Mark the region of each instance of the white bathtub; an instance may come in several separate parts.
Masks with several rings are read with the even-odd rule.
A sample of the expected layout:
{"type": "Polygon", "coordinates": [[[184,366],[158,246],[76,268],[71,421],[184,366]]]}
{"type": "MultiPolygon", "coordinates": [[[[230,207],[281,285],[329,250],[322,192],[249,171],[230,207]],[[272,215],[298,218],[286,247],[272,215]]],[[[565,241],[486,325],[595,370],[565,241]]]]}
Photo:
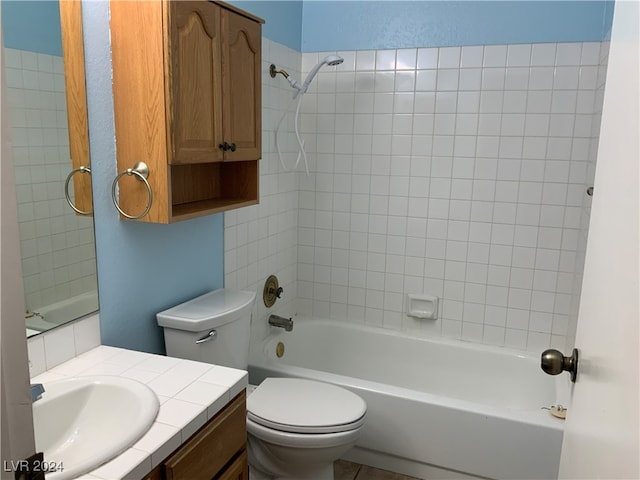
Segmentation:
{"type": "Polygon", "coordinates": [[[540,370],[539,358],[511,350],[442,339],[421,339],[382,329],[344,322],[296,317],[292,333],[272,328],[273,333],[264,341],[251,347],[249,372],[251,383],[258,383],[268,376],[284,376],[315,379],[343,386],[363,397],[368,405],[367,419],[360,442],[346,458],[374,466],[424,478],[462,478],[469,476],[505,479],[557,479],[564,423],[541,408],[560,403],[567,407],[569,392],[568,376],[549,377],[540,370]],[[285,352],[281,359],[275,355],[278,342],[284,343],[285,352]]]}
{"type": "Polygon", "coordinates": [[[97,291],[92,291],[77,295],[53,304],[33,309],[34,315],[26,319],[27,333],[27,337],[51,329],[73,320],[97,311],[99,307],[98,302],[98,295],[97,291]]]}

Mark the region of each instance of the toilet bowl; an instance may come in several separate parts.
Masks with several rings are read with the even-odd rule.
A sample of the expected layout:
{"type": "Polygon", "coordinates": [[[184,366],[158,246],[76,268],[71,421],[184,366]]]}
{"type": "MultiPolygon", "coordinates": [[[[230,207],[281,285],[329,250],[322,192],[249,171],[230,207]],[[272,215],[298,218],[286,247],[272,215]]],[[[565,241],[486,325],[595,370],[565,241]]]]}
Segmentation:
{"type": "Polygon", "coordinates": [[[279,479],[300,479],[333,480],[333,462],[342,456],[356,443],[365,420],[366,404],[360,397],[338,386],[314,381],[290,378],[267,378],[247,399],[247,421],[249,461],[253,468],[279,479]]]}
{"type": "MultiPolygon", "coordinates": [[[[247,399],[247,425],[249,464],[258,477],[282,480],[333,480],[333,462],[347,452],[357,441],[366,416],[366,403],[361,397],[343,388],[331,384],[295,378],[268,378],[251,391],[247,399]]],[[[163,326],[167,355],[247,370],[248,364],[250,324],[255,292],[219,289],[157,314],[158,325],[163,326]]]]}

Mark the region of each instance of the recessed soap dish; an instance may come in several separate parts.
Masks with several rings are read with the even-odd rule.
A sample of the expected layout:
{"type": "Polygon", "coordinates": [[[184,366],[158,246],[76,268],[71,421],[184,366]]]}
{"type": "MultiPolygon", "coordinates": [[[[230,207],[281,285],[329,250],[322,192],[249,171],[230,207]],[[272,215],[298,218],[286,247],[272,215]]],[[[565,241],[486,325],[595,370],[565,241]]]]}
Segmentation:
{"type": "Polygon", "coordinates": [[[439,297],[425,294],[407,294],[407,315],[415,318],[426,319],[438,319],[438,303],[439,297]]]}

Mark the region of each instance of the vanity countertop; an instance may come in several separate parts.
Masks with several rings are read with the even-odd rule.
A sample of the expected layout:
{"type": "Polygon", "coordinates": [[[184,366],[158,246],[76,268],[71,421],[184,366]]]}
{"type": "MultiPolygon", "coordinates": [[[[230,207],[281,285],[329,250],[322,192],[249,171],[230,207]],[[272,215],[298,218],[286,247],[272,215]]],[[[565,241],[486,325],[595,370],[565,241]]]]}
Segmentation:
{"type": "Polygon", "coordinates": [[[99,346],[30,379],[32,383],[47,383],[55,380],[90,375],[113,375],[135,379],[149,386],[157,394],[160,404],[158,415],[148,432],[130,448],[114,459],[78,479],[125,479],[141,478],[158,465],[247,386],[247,372],[226,367],[106,346],[99,346]]]}

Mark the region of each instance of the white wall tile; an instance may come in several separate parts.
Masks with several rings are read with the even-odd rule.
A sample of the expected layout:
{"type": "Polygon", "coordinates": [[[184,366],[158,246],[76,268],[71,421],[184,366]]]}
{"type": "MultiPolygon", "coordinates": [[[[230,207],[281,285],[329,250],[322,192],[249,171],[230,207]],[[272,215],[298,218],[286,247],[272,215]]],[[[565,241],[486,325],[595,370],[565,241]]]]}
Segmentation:
{"type": "Polygon", "coordinates": [[[463,46],[461,50],[461,58],[460,67],[463,68],[478,67],[482,67],[483,63],[484,46],[463,46]]]}
{"type": "Polygon", "coordinates": [[[376,50],[375,70],[395,70],[396,66],[396,50],[376,50]]]}
{"type": "MultiPolygon", "coordinates": [[[[523,349],[533,349],[572,338],[580,278],[577,273],[583,213],[584,183],[592,172],[597,124],[594,118],[602,99],[596,88],[602,86],[604,66],[600,43],[477,46],[341,52],[346,62],[334,72],[320,72],[316,93],[305,100],[304,131],[312,166],[311,176],[299,175],[293,183],[274,182],[274,189],[263,189],[263,205],[271,205],[271,196],[289,195],[293,221],[284,225],[292,232],[293,264],[282,266],[299,299],[280,307],[291,312],[333,316],[395,329],[416,327],[402,315],[404,292],[413,289],[441,296],[443,320],[419,330],[420,334],[442,335],[523,349]],[[548,319],[556,316],[554,332],[548,319]]],[[[226,248],[246,257],[234,218],[227,222],[226,248]]],[[[263,168],[263,176],[287,179],[272,151],[267,151],[264,158],[275,166],[263,168]]],[[[299,54],[300,76],[317,62],[317,54],[299,54]]],[[[277,100],[264,98],[270,109],[282,112],[288,100],[284,94],[277,100]]],[[[287,92],[286,84],[273,87],[266,79],[267,92],[287,92]]],[[[258,290],[262,279],[244,276],[249,286],[258,290]]],[[[227,278],[237,281],[241,271],[227,271],[227,278]]],[[[259,242],[264,238],[258,233],[246,243],[259,242]]],[[[270,41],[270,50],[284,48],[270,41]]],[[[264,326],[253,331],[264,334],[264,326]]]]}
{"type": "Polygon", "coordinates": [[[556,56],[556,44],[533,44],[531,54],[531,67],[540,66],[551,66],[555,64],[556,56]]]}
{"type": "Polygon", "coordinates": [[[438,67],[438,53],[439,53],[437,48],[419,48],[417,51],[417,69],[434,69],[438,67]]]}
{"type": "Polygon", "coordinates": [[[528,67],[531,63],[531,55],[532,45],[526,44],[520,45],[509,45],[507,51],[507,66],[512,67],[528,67]]]}
{"type": "Polygon", "coordinates": [[[461,47],[445,47],[445,48],[439,48],[438,69],[445,69],[452,68],[456,69],[459,68],[460,64],[461,47]]]}
{"type": "Polygon", "coordinates": [[[556,58],[556,65],[580,65],[581,60],[582,44],[580,43],[557,43],[556,58]]]}
{"type": "Polygon", "coordinates": [[[486,67],[502,67],[506,66],[507,62],[507,45],[492,45],[490,46],[485,46],[484,51],[483,65],[486,69],[486,67]]]}
{"type": "Polygon", "coordinates": [[[7,57],[11,65],[7,70],[7,83],[20,88],[10,88],[10,116],[14,148],[21,220],[21,231],[30,232],[29,241],[23,244],[23,263],[27,266],[38,265],[42,272],[25,278],[27,307],[35,311],[73,295],[82,293],[95,284],[95,268],[87,271],[84,267],[95,254],[88,245],[94,241],[88,227],[90,219],[79,220],[67,206],[60,185],[69,170],[66,108],[62,78],[62,58],[17,50],[8,49],[7,57]],[[19,186],[34,185],[30,192],[19,186]],[[52,282],[54,278],[58,283],[55,288],[52,282]]]}

